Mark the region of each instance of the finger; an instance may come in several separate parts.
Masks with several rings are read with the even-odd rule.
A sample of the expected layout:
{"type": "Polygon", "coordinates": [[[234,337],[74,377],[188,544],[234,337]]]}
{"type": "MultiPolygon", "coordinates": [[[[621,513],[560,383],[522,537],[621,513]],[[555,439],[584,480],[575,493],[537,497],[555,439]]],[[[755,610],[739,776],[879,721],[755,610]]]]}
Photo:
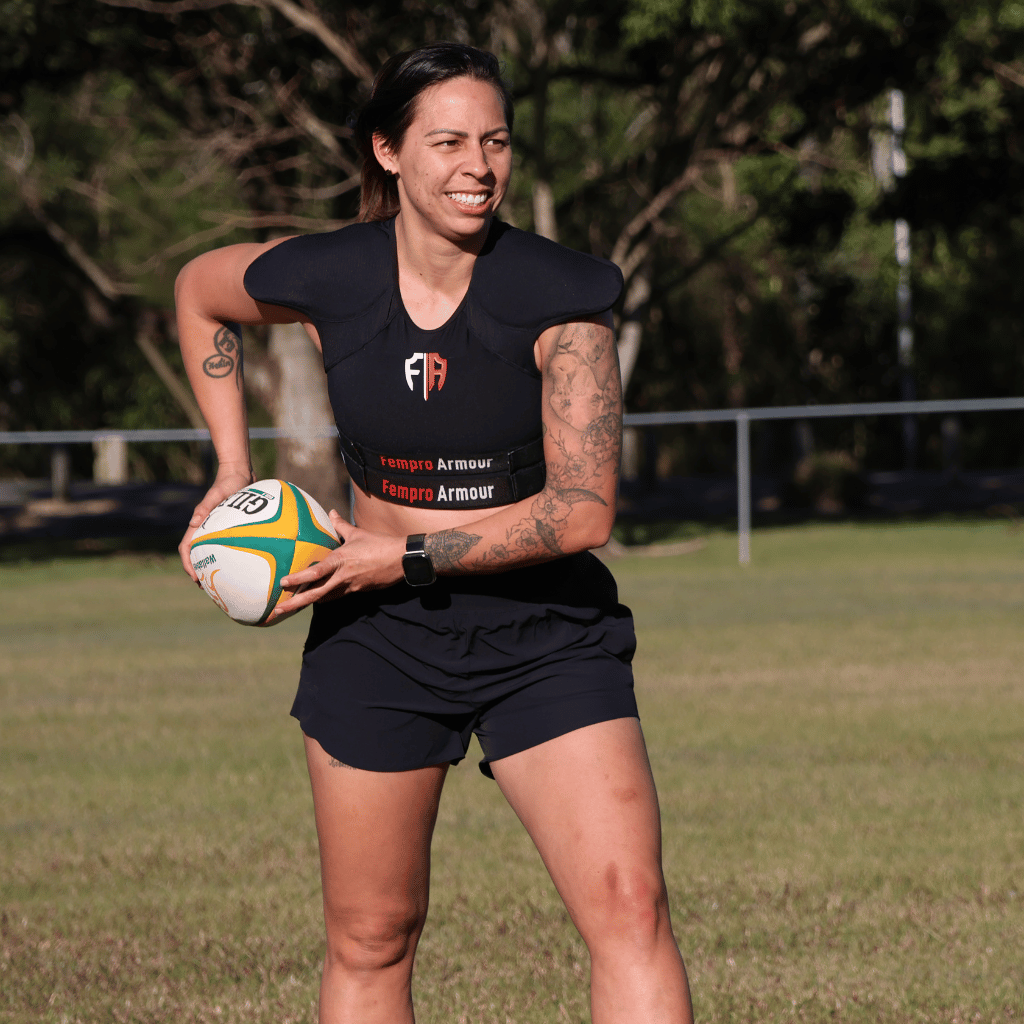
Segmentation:
{"type": "Polygon", "coordinates": [[[342,560],[326,557],[322,560],[302,570],[289,574],[281,579],[282,588],[291,589],[300,586],[313,583],[330,576],[342,565],[342,560]]]}
{"type": "Polygon", "coordinates": [[[345,543],[346,541],[356,529],[350,522],[342,517],[335,509],[331,509],[329,513],[329,517],[332,524],[341,543],[345,543]]]}
{"type": "Polygon", "coordinates": [[[199,579],[191,564],[190,555],[192,536],[210,514],[221,502],[234,493],[239,482],[245,480],[246,474],[230,473],[223,479],[218,479],[194,508],[183,538],[179,546],[179,553],[185,571],[199,586],[199,579]]]}
{"type": "Polygon", "coordinates": [[[183,567],[186,572],[197,584],[201,586],[197,574],[191,564],[190,553],[190,534],[186,534],[186,536],[179,546],[179,554],[183,567]]]}
{"type": "Polygon", "coordinates": [[[341,559],[325,560],[299,573],[295,573],[285,578],[288,582],[283,579],[282,584],[286,589],[295,590],[294,596],[287,599],[288,610],[292,608],[299,608],[325,598],[338,597],[346,593],[350,582],[340,574],[344,566],[341,559]],[[293,605],[293,600],[301,597],[302,601],[293,605]],[[312,577],[309,581],[301,578],[308,575],[312,577]]]}
{"type": "Polygon", "coordinates": [[[198,528],[205,520],[214,507],[216,507],[216,503],[210,504],[205,501],[196,507],[194,511],[179,547],[181,559],[186,571],[193,579],[198,581],[198,578],[190,563],[190,554],[192,537],[198,528]]]}
{"type": "Polygon", "coordinates": [[[194,529],[190,526],[186,531],[178,547],[180,558],[183,566],[187,574],[198,584],[199,582],[198,576],[191,563],[190,553],[191,551],[191,541],[194,529]]]}
{"type": "Polygon", "coordinates": [[[268,618],[268,623],[273,622],[285,616],[290,615],[315,602],[325,587],[307,587],[294,595],[280,602],[268,618]]]}

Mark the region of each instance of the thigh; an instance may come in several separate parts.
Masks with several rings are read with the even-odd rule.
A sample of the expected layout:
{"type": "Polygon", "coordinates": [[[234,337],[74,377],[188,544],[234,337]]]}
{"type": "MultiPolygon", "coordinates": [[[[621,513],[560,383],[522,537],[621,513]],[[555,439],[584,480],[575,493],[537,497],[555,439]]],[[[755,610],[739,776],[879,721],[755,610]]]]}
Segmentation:
{"type": "Polygon", "coordinates": [[[422,917],[426,912],[429,881],[430,843],[447,764],[396,772],[377,772],[348,767],[335,760],[314,740],[306,736],[305,741],[319,843],[325,910],[330,930],[332,920],[363,917],[382,918],[422,917]]]}
{"type": "Polygon", "coordinates": [[[495,780],[533,839],[574,922],[583,932],[589,911],[598,904],[636,894],[641,899],[663,893],[664,885],[661,867],[661,824],[656,792],[638,719],[620,718],[579,729],[490,764],[495,780]]]}

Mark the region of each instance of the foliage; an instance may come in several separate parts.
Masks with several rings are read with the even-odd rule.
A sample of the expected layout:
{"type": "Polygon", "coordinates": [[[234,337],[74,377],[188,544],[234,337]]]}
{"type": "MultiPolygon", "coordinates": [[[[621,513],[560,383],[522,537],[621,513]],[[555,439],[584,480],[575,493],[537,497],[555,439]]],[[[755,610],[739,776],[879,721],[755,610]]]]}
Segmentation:
{"type": "MultiPolygon", "coordinates": [[[[931,21],[922,26],[935,39],[931,65],[918,61],[908,84],[910,127],[907,148],[913,167],[887,209],[901,209],[914,228],[917,322],[922,337],[918,365],[922,393],[927,396],[1011,395],[1024,393],[1024,360],[1021,356],[1023,292],[1018,268],[1024,256],[1024,142],[1020,128],[1024,107],[1024,5],[992,2],[972,5],[943,31],[931,21]]],[[[1010,432],[1001,427],[988,432],[974,431],[969,437],[967,459],[990,458],[997,464],[1019,464],[1020,450],[1010,432]]]]}
{"type": "MultiPolygon", "coordinates": [[[[164,304],[177,265],[203,248],[240,238],[343,224],[356,214],[358,161],[346,123],[365,96],[369,78],[388,54],[429,39],[453,38],[491,47],[504,58],[517,102],[517,174],[505,216],[617,261],[627,278],[622,338],[642,339],[626,405],[639,410],[898,398],[892,219],[903,215],[913,230],[917,392],[927,398],[1022,393],[1019,261],[1022,245],[1020,105],[1024,100],[1024,6],[1008,0],[912,0],[611,0],[602,4],[552,0],[380,0],[366,5],[288,4],[281,0],[210,4],[186,0],[100,0],[87,6],[50,0],[4,0],[1,54],[4,167],[0,198],[0,369],[8,383],[0,394],[0,426],[184,422],[132,345],[132,328],[145,305],[164,304]],[[870,174],[871,147],[883,125],[886,91],[894,86],[907,96],[909,174],[889,193],[870,174]],[[93,379],[94,398],[68,399],[66,381],[43,372],[57,345],[77,380],[93,379]],[[41,282],[63,282],[50,301],[41,282]]],[[[1006,432],[987,426],[967,431],[966,462],[1020,460],[1006,432]]],[[[856,457],[875,467],[898,465],[894,424],[871,428],[856,457]]],[[[710,469],[731,459],[728,446],[679,450],[674,469],[710,469]]],[[[825,448],[853,450],[852,426],[822,427],[825,448]]],[[[938,435],[928,434],[925,457],[938,461],[938,435]]]]}

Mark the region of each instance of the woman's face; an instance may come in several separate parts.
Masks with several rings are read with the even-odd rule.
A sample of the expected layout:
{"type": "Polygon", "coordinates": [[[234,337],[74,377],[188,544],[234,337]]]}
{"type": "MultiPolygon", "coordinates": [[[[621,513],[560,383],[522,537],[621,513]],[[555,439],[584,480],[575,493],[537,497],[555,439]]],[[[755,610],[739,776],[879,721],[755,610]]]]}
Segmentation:
{"type": "Polygon", "coordinates": [[[510,135],[498,91],[490,83],[462,76],[430,87],[418,96],[414,118],[397,153],[386,150],[378,138],[373,139],[376,156],[385,170],[396,174],[403,221],[410,226],[415,222],[455,242],[484,232],[507,190],[511,171],[510,135]]]}

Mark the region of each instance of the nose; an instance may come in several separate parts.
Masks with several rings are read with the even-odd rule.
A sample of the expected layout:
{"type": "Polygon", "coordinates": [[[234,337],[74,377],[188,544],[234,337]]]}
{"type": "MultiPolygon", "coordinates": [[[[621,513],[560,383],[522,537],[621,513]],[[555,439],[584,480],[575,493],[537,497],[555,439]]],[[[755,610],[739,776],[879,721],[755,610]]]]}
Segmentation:
{"type": "Polygon", "coordinates": [[[467,155],[467,161],[463,169],[467,173],[480,180],[493,176],[485,147],[482,143],[470,148],[467,155]]]}

